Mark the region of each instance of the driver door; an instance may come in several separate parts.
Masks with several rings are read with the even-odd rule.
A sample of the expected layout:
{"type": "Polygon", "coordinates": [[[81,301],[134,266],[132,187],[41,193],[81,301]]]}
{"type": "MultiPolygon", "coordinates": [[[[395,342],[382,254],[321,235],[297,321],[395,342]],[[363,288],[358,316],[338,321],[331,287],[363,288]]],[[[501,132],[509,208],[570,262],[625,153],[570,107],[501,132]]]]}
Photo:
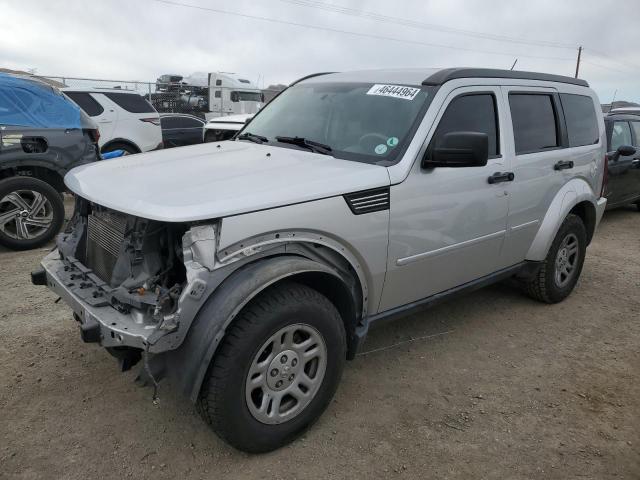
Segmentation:
{"type": "Polygon", "coordinates": [[[420,159],[416,160],[411,172],[404,182],[391,187],[390,233],[387,272],[379,312],[411,303],[464,284],[501,269],[500,253],[505,234],[508,209],[508,199],[504,181],[509,181],[508,168],[502,155],[503,149],[500,126],[504,121],[502,98],[499,87],[478,86],[456,89],[451,92],[440,111],[426,154],[441,137],[450,132],[485,132],[489,138],[489,160],[486,166],[422,168],[420,159]],[[490,183],[490,177],[497,178],[496,173],[503,173],[502,180],[490,183]]]}

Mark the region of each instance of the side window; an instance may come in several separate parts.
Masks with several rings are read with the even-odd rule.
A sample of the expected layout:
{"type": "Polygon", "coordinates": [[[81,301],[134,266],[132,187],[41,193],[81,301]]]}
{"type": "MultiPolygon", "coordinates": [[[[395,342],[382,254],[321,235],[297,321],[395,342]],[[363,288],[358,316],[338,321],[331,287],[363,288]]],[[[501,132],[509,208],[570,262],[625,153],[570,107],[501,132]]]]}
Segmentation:
{"type": "Polygon", "coordinates": [[[161,128],[164,129],[172,129],[179,128],[180,126],[178,122],[179,118],[179,117],[162,116],[160,120],[161,120],[161,128]]]}
{"type": "Polygon", "coordinates": [[[587,96],[571,94],[559,94],[564,112],[567,128],[568,138],[570,147],[574,147],[586,145],[592,145],[597,143],[599,138],[599,133],[593,100],[587,96]]]}
{"type": "Polygon", "coordinates": [[[614,123],[612,131],[611,144],[610,151],[616,151],[620,146],[627,145],[632,145],[632,140],[630,127],[628,122],[619,121],[614,123]]]}
{"type": "Polygon", "coordinates": [[[89,93],[81,92],[65,92],[65,95],[70,98],[83,110],[91,117],[97,116],[103,113],[104,109],[101,104],[96,101],[89,93]]]}
{"type": "Polygon", "coordinates": [[[545,94],[530,94],[510,93],[509,100],[514,134],[515,150],[516,154],[531,153],[560,146],[560,142],[558,132],[557,119],[552,96],[545,94]]]}
{"type": "Polygon", "coordinates": [[[181,127],[184,128],[199,128],[203,127],[204,123],[196,119],[186,117],[182,117],[184,118],[181,118],[181,127]]]}
{"type": "Polygon", "coordinates": [[[448,106],[439,123],[431,143],[431,149],[439,146],[445,134],[452,132],[475,132],[486,133],[489,138],[489,157],[494,157],[500,154],[499,150],[497,112],[495,98],[491,93],[463,95],[454,99],[448,106]]]}
{"type": "Polygon", "coordinates": [[[103,94],[123,109],[131,113],[156,113],[156,112],[152,105],[142,97],[140,95],[131,93],[123,93],[107,92],[103,94]]]}
{"type": "Polygon", "coordinates": [[[630,124],[634,133],[635,137],[635,143],[633,143],[633,146],[640,146],[640,121],[631,121],[630,124]]]}
{"type": "Polygon", "coordinates": [[[215,86],[220,86],[222,85],[222,81],[221,79],[217,79],[215,84],[217,85],[215,86]]]}
{"type": "Polygon", "coordinates": [[[221,98],[221,90],[216,90],[214,96],[216,98],[221,98]]]}

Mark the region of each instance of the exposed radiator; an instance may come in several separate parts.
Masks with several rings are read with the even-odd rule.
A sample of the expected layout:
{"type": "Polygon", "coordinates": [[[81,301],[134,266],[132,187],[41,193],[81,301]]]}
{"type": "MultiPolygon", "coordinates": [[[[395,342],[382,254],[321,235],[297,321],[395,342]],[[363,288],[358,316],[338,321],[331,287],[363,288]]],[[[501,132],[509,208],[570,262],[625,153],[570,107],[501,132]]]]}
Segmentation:
{"type": "Polygon", "coordinates": [[[87,267],[93,270],[95,274],[107,283],[110,283],[114,267],[118,258],[123,241],[126,229],[126,216],[112,212],[106,211],[99,211],[88,215],[87,256],[87,267]]]}

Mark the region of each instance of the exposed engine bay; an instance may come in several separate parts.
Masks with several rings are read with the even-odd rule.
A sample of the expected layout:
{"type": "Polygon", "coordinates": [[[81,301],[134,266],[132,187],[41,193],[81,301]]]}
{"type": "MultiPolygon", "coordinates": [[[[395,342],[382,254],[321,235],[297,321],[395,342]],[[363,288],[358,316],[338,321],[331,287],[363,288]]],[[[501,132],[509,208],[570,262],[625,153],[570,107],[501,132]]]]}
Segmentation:
{"type": "Polygon", "coordinates": [[[182,255],[181,237],[188,227],[181,224],[171,224],[156,222],[112,211],[78,198],[74,216],[66,232],[59,237],[58,247],[63,258],[71,261],[76,260],[89,269],[98,280],[99,291],[93,294],[98,303],[107,303],[123,313],[131,313],[132,308],[140,311],[142,315],[148,315],[157,322],[174,310],[186,278],[182,255]]]}

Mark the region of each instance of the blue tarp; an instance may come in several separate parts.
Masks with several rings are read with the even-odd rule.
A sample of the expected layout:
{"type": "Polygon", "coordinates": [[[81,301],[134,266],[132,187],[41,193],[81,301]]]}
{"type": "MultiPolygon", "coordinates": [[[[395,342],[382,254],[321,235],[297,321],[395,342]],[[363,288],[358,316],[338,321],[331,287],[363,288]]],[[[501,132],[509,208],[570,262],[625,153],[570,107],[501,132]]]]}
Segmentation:
{"type": "Polygon", "coordinates": [[[57,89],[38,81],[0,73],[0,125],[13,125],[37,128],[81,128],[81,119],[80,108],[61,94],[57,89]]]}

